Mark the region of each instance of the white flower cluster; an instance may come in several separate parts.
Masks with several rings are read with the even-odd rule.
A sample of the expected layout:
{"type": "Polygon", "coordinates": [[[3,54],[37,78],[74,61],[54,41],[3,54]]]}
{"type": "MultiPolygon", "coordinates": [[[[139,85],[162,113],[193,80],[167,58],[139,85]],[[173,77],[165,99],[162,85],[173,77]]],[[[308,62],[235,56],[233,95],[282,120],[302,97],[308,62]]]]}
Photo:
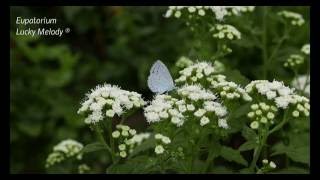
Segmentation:
{"type": "Polygon", "coordinates": [[[201,17],[207,15],[214,15],[217,20],[221,21],[223,20],[225,16],[238,15],[243,12],[251,12],[253,11],[255,7],[253,6],[169,6],[168,10],[166,12],[165,17],[168,18],[172,16],[179,18],[182,16],[182,13],[188,16],[196,16],[201,17]]]}
{"type": "Polygon", "coordinates": [[[177,61],[175,65],[180,68],[184,68],[189,66],[193,64],[193,62],[188,58],[183,56],[181,57],[177,60],[177,61]]]}
{"type": "Polygon", "coordinates": [[[274,123],[273,119],[274,119],[276,114],[278,110],[275,106],[262,102],[258,104],[252,104],[251,106],[251,110],[247,115],[252,121],[250,125],[251,128],[254,129],[258,129],[260,124],[272,124],[274,123]]]}
{"type": "Polygon", "coordinates": [[[132,144],[136,145],[140,145],[142,142],[150,137],[150,133],[141,133],[134,135],[130,140],[129,138],[129,143],[132,144]]]}
{"type": "Polygon", "coordinates": [[[163,154],[165,150],[163,146],[165,146],[171,143],[171,139],[168,137],[158,133],[159,134],[155,134],[155,138],[157,142],[157,144],[154,151],[155,151],[156,154],[163,154]]]}
{"type": "Polygon", "coordinates": [[[234,26],[226,24],[215,24],[210,30],[213,34],[212,36],[215,38],[219,39],[223,39],[234,40],[241,39],[241,34],[234,26]]]}
{"type": "Polygon", "coordinates": [[[103,85],[99,85],[95,88],[91,90],[91,93],[86,94],[86,100],[80,105],[82,105],[78,112],[79,113],[89,114],[88,115],[85,120],[85,124],[94,124],[100,121],[105,117],[113,118],[116,113],[119,117],[127,110],[142,107],[145,103],[140,94],[120,89],[119,87],[106,84],[103,85]]]}
{"type": "Polygon", "coordinates": [[[293,80],[291,84],[292,86],[298,90],[303,91],[304,94],[309,97],[310,95],[310,75],[306,76],[308,75],[301,75],[299,76],[294,79],[293,80]]]}
{"type": "Polygon", "coordinates": [[[198,85],[186,85],[176,90],[181,100],[179,100],[168,95],[157,95],[151,103],[151,104],[144,109],[145,110],[144,114],[148,122],[151,123],[157,122],[168,119],[174,124],[178,127],[182,126],[190,113],[196,117],[200,119],[200,125],[203,126],[209,123],[209,118],[213,113],[221,120],[218,120],[219,124],[219,127],[227,128],[226,122],[224,118],[227,114],[226,108],[219,103],[215,102],[216,96],[209,91],[207,91],[198,85]],[[201,104],[199,107],[195,105],[196,103],[201,104]]]}
{"type": "Polygon", "coordinates": [[[171,118],[171,122],[172,122],[178,126],[181,126],[184,122],[184,117],[182,114],[185,110],[181,104],[185,104],[185,102],[181,100],[181,101],[168,95],[162,95],[156,95],[154,99],[149,106],[145,107],[144,112],[144,114],[148,123],[152,123],[159,122],[159,121],[171,118]]]}
{"type": "Polygon", "coordinates": [[[302,52],[307,55],[310,55],[310,44],[306,44],[302,46],[304,47],[301,48],[301,52],[302,52]]]}
{"type": "Polygon", "coordinates": [[[300,26],[304,24],[305,22],[305,21],[302,15],[298,13],[293,12],[285,10],[283,11],[278,12],[278,15],[290,21],[290,24],[294,26],[300,26]]]}
{"type": "Polygon", "coordinates": [[[275,163],[272,161],[269,162],[267,159],[263,159],[262,162],[265,168],[266,168],[266,166],[270,168],[275,169],[277,167],[275,163]]]}
{"type": "Polygon", "coordinates": [[[197,63],[187,67],[179,72],[180,76],[179,78],[174,81],[177,83],[183,83],[188,82],[193,83],[198,81],[209,75],[213,74],[215,71],[214,67],[209,63],[205,62],[199,62],[197,63]]]}
{"type": "Polygon", "coordinates": [[[208,80],[212,86],[211,87],[212,90],[220,95],[221,98],[225,100],[225,99],[230,100],[242,98],[245,101],[252,101],[252,99],[245,90],[235,83],[234,82],[226,81],[226,76],[222,75],[214,75],[212,76],[207,78],[207,82],[208,80]]]}
{"type": "Polygon", "coordinates": [[[185,108],[186,111],[190,111],[192,112],[194,111],[193,115],[198,118],[200,118],[200,125],[203,126],[209,123],[210,122],[209,117],[212,117],[212,113],[214,113],[218,118],[218,126],[224,128],[228,128],[228,125],[225,119],[225,117],[227,114],[227,110],[224,106],[217,102],[215,102],[216,98],[216,97],[213,93],[202,88],[201,86],[197,85],[185,85],[177,90],[178,95],[180,95],[186,101],[187,105],[182,104],[185,108]],[[197,102],[203,102],[201,103],[203,104],[196,108],[195,109],[193,104],[199,103],[197,102]]]}
{"type": "Polygon", "coordinates": [[[297,95],[294,91],[294,90],[287,87],[283,84],[283,82],[276,81],[270,82],[266,80],[256,80],[247,85],[245,89],[250,94],[252,94],[256,92],[266,97],[268,100],[273,101],[278,108],[287,109],[290,105],[294,107],[292,114],[295,117],[299,117],[300,113],[302,113],[306,116],[309,116],[309,112],[310,108],[309,99],[305,97],[297,95]]]}
{"type": "Polygon", "coordinates": [[[289,67],[294,68],[304,63],[304,57],[298,54],[292,54],[292,56],[291,54],[285,63],[284,62],[284,67],[289,67]]]}
{"type": "Polygon", "coordinates": [[[135,129],[131,129],[129,126],[125,125],[118,124],[116,127],[117,130],[116,130],[112,132],[112,136],[113,138],[118,140],[119,157],[123,158],[127,157],[128,152],[131,152],[134,146],[134,144],[131,139],[136,135],[136,131],[135,129]]]}
{"type": "Polygon", "coordinates": [[[53,152],[50,154],[49,155],[46,160],[46,166],[47,168],[57,163],[59,163],[63,161],[67,158],[69,158],[75,156],[78,158],[76,159],[80,159],[82,158],[82,154],[80,153],[83,147],[84,146],[80,143],[76,141],[71,139],[67,139],[62,141],[53,148],[53,152]]]}

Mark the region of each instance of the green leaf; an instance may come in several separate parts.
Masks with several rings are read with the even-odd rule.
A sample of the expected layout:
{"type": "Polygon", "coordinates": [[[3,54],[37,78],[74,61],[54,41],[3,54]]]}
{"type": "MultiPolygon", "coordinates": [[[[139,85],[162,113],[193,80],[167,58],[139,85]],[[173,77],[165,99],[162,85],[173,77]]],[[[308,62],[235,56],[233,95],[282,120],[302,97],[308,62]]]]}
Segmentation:
{"type": "Polygon", "coordinates": [[[238,150],[241,151],[247,151],[253,149],[257,146],[259,145],[255,142],[257,141],[255,141],[250,140],[246,142],[241,145],[238,150]]]}
{"type": "Polygon", "coordinates": [[[148,139],[144,141],[139,145],[135,148],[134,149],[130,154],[129,157],[130,158],[134,156],[143,151],[145,151],[151,148],[155,147],[156,143],[154,138],[152,137],[148,138],[148,139]]]}
{"type": "Polygon", "coordinates": [[[228,80],[233,81],[243,86],[247,85],[250,81],[244,76],[241,74],[239,70],[235,70],[227,69],[223,72],[223,76],[224,74],[227,78],[228,76],[228,80]]]}
{"type": "Polygon", "coordinates": [[[296,146],[291,144],[288,146],[286,146],[282,143],[277,143],[272,149],[274,152],[270,155],[273,156],[281,154],[285,154],[292,160],[296,162],[300,162],[302,163],[309,164],[310,160],[310,154],[309,156],[310,151],[309,150],[309,146],[296,146]]]}
{"type": "Polygon", "coordinates": [[[242,136],[249,141],[251,140],[252,141],[256,141],[257,135],[254,130],[246,126],[244,126],[242,132],[242,136]]]}
{"type": "Polygon", "coordinates": [[[244,159],[240,153],[240,151],[232,149],[232,148],[224,146],[222,146],[221,149],[220,155],[225,159],[229,161],[233,161],[243,165],[246,166],[248,165],[247,161],[244,159]]]}
{"type": "Polygon", "coordinates": [[[99,142],[94,142],[96,143],[92,143],[87,145],[83,148],[81,152],[85,154],[85,153],[89,153],[103,150],[107,150],[106,146],[103,144],[99,142]]]}

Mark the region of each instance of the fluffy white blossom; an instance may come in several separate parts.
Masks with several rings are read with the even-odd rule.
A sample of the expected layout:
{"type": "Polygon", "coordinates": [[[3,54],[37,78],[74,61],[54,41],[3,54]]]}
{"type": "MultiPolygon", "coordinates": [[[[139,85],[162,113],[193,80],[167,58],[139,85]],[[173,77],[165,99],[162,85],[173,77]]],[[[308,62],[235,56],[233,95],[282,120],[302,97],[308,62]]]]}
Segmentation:
{"type": "Polygon", "coordinates": [[[272,161],[270,161],[269,166],[274,169],[275,168],[278,166],[272,161]]]}
{"type": "Polygon", "coordinates": [[[150,105],[144,108],[144,114],[147,120],[147,122],[152,123],[158,122],[164,120],[168,120],[174,124],[178,127],[182,126],[187,119],[192,119],[196,118],[200,120],[202,116],[207,115],[214,115],[220,118],[224,118],[227,114],[227,109],[217,101],[216,97],[211,91],[207,91],[199,85],[185,85],[177,89],[177,97],[173,98],[172,96],[166,95],[156,95],[153,101],[151,101],[150,105]],[[192,116],[189,114],[192,113],[192,116]]]}
{"type": "Polygon", "coordinates": [[[150,104],[150,105],[144,108],[144,114],[146,118],[147,122],[152,123],[167,119],[171,117],[182,118],[183,118],[183,116],[180,112],[178,107],[175,103],[179,100],[175,98],[170,97],[172,96],[162,94],[164,95],[156,95],[154,99],[150,104]]]}
{"type": "Polygon", "coordinates": [[[299,76],[294,79],[293,80],[291,84],[292,86],[298,90],[303,91],[309,98],[310,94],[310,76],[305,75],[301,75],[299,76]]]}
{"type": "Polygon", "coordinates": [[[86,94],[86,99],[81,103],[81,107],[78,111],[78,113],[82,113],[87,114],[85,121],[85,123],[90,124],[94,124],[102,120],[106,117],[112,118],[116,113],[119,117],[125,112],[134,108],[142,107],[145,103],[140,94],[120,89],[119,87],[106,84],[103,85],[98,85],[96,88],[92,89],[90,93],[86,94]]]}
{"type": "Polygon", "coordinates": [[[246,91],[234,82],[226,81],[226,77],[223,75],[214,75],[211,77],[206,79],[212,84],[211,88],[213,91],[218,93],[222,99],[232,100],[241,98],[246,101],[251,101],[252,99],[246,91]]]}
{"type": "Polygon", "coordinates": [[[163,154],[164,150],[163,146],[161,145],[157,145],[155,148],[155,153],[158,154],[163,154]]]}
{"type": "Polygon", "coordinates": [[[210,64],[212,63],[202,62],[198,62],[198,63],[191,65],[187,67],[180,71],[179,72],[180,76],[179,78],[174,81],[178,83],[192,82],[199,80],[214,73],[215,71],[214,67],[210,64]]]}
{"type": "Polygon", "coordinates": [[[155,138],[156,140],[160,140],[162,142],[160,143],[166,144],[170,144],[171,143],[171,139],[170,138],[159,133],[157,133],[156,135],[155,133],[155,138]]]}
{"type": "Polygon", "coordinates": [[[189,18],[196,17],[210,16],[214,16],[217,20],[221,21],[223,20],[225,16],[238,15],[242,13],[248,12],[252,12],[253,11],[255,7],[253,6],[169,6],[169,7],[164,16],[167,18],[174,16],[174,17],[179,18],[183,15],[187,16],[189,18]]]}
{"type": "Polygon", "coordinates": [[[310,44],[306,44],[302,46],[304,47],[301,48],[301,52],[302,52],[307,55],[310,55],[310,44]]]}
{"type": "Polygon", "coordinates": [[[214,33],[211,35],[215,38],[220,39],[234,40],[241,39],[241,34],[234,26],[226,24],[215,24],[210,30],[210,32],[214,33]]]}
{"type": "Polygon", "coordinates": [[[140,145],[142,142],[150,137],[150,133],[140,133],[135,135],[131,138],[130,143],[140,145]]]}
{"type": "Polygon", "coordinates": [[[46,167],[48,167],[61,162],[68,158],[76,156],[78,158],[76,159],[81,159],[82,157],[81,151],[83,147],[84,146],[80,143],[76,141],[71,139],[67,139],[60,142],[60,143],[53,147],[53,151],[47,158],[46,163],[46,167]]]}
{"type": "Polygon", "coordinates": [[[293,12],[285,10],[283,11],[278,12],[278,15],[282,17],[286,20],[288,20],[291,25],[296,26],[300,26],[304,24],[305,22],[305,21],[302,15],[298,13],[293,12]]]}
{"type": "Polygon", "coordinates": [[[276,81],[270,82],[266,80],[255,80],[257,81],[253,81],[249,84],[245,88],[248,93],[251,94],[257,93],[267,98],[267,100],[273,101],[277,108],[286,109],[290,106],[295,108],[293,110],[297,109],[299,111],[306,116],[309,116],[309,110],[310,106],[309,103],[309,99],[303,96],[297,95],[294,91],[294,89],[292,89],[284,85],[283,82],[276,81]],[[297,107],[309,107],[307,108],[300,108],[300,109],[297,107]],[[274,96],[274,93],[276,93],[276,96],[274,96]]]}

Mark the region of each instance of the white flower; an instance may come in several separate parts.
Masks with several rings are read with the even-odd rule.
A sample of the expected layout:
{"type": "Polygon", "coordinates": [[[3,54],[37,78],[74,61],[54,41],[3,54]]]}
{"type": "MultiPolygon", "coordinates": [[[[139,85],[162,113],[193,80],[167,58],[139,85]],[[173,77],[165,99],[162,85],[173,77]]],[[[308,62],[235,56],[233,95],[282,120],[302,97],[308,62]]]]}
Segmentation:
{"type": "Polygon", "coordinates": [[[278,108],[286,109],[287,108],[289,104],[290,98],[289,96],[281,96],[276,98],[275,97],[275,102],[278,108]]]}
{"type": "Polygon", "coordinates": [[[126,145],[124,144],[120,144],[118,147],[120,151],[124,151],[126,149],[126,145]]]}
{"type": "Polygon", "coordinates": [[[269,161],[266,159],[264,159],[262,160],[263,164],[268,164],[269,161]]]}
{"type": "Polygon", "coordinates": [[[304,63],[304,61],[305,61],[303,56],[299,54],[292,54],[292,56],[291,54],[285,63],[284,62],[284,67],[287,67],[294,68],[304,63]]]}
{"type": "Polygon", "coordinates": [[[114,111],[110,109],[111,110],[107,110],[106,112],[106,116],[109,117],[113,117],[115,113],[114,111]]]}
{"type": "Polygon", "coordinates": [[[118,138],[120,136],[120,132],[116,130],[117,131],[112,132],[112,137],[114,138],[118,138]]]}
{"type": "Polygon", "coordinates": [[[206,112],[207,111],[203,109],[199,109],[193,114],[197,117],[202,117],[206,112]]]}
{"type": "Polygon", "coordinates": [[[150,137],[150,133],[142,133],[138,134],[135,134],[130,140],[131,144],[138,144],[138,145],[142,143],[142,142],[150,137]]]}
{"type": "Polygon", "coordinates": [[[298,90],[302,91],[306,94],[304,95],[310,96],[310,76],[304,75],[302,75],[297,77],[291,82],[292,86],[298,90]]]}
{"type": "Polygon", "coordinates": [[[176,117],[172,117],[171,120],[172,123],[177,125],[178,127],[183,125],[184,121],[180,118],[176,117]]]}
{"type": "Polygon", "coordinates": [[[170,138],[166,137],[162,137],[162,142],[165,144],[170,144],[171,142],[170,138]]]}
{"type": "Polygon", "coordinates": [[[272,161],[270,161],[269,166],[274,169],[275,168],[277,167],[276,164],[272,161]]]}
{"type": "Polygon", "coordinates": [[[218,119],[218,126],[224,128],[224,129],[228,129],[229,127],[227,123],[226,119],[222,118],[224,119],[218,119]]]}
{"type": "Polygon", "coordinates": [[[260,124],[256,121],[252,121],[254,122],[251,122],[250,127],[253,129],[258,129],[259,125],[260,124]]]}
{"type": "Polygon", "coordinates": [[[299,111],[296,111],[296,110],[292,112],[292,116],[295,117],[299,117],[299,111]]]}
{"type": "Polygon", "coordinates": [[[274,113],[270,112],[267,113],[267,118],[271,120],[274,119],[275,116],[274,113]]]}
{"type": "Polygon", "coordinates": [[[301,52],[302,52],[307,55],[310,55],[310,44],[306,44],[301,48],[301,52]]]}
{"type": "Polygon", "coordinates": [[[277,95],[275,91],[269,91],[266,93],[267,99],[269,99],[270,100],[276,97],[277,95]]]}
{"type": "Polygon", "coordinates": [[[286,19],[290,22],[291,25],[296,26],[300,26],[304,24],[305,22],[305,20],[304,20],[302,15],[297,13],[285,10],[283,11],[278,12],[278,15],[286,19]]]}
{"type": "Polygon", "coordinates": [[[116,114],[120,116],[127,110],[132,109],[134,104],[136,108],[143,106],[145,103],[141,97],[141,95],[137,93],[123,90],[116,86],[114,86],[107,84],[99,85],[92,89],[91,92],[86,94],[86,100],[80,105],[82,105],[78,111],[78,113],[82,113],[87,112],[88,116],[85,119],[85,123],[90,124],[94,124],[104,119],[104,117],[112,117],[116,114]],[[106,109],[106,113],[102,113],[102,109],[106,109]]]}
{"type": "Polygon", "coordinates": [[[205,116],[203,116],[200,120],[200,125],[203,126],[209,123],[210,122],[209,118],[208,118],[205,116]]]}
{"type": "Polygon", "coordinates": [[[157,145],[155,148],[155,153],[158,154],[162,154],[164,151],[164,149],[162,145],[157,145]]]}
{"type": "Polygon", "coordinates": [[[119,157],[125,158],[127,155],[128,154],[124,151],[120,151],[119,155],[121,156],[119,157]]]}
{"type": "Polygon", "coordinates": [[[178,18],[183,14],[187,15],[191,18],[195,16],[201,17],[206,16],[211,16],[220,21],[222,21],[223,20],[225,16],[238,15],[242,13],[248,12],[252,12],[253,11],[255,7],[253,6],[169,6],[169,7],[164,16],[165,17],[167,18],[172,17],[173,14],[176,18],[178,18]],[[179,14],[175,13],[179,12],[179,14]]]}
{"type": "Polygon", "coordinates": [[[190,111],[194,111],[195,109],[194,105],[190,104],[187,105],[187,110],[190,111]]]}
{"type": "Polygon", "coordinates": [[[60,142],[60,143],[53,147],[53,152],[49,154],[46,160],[46,167],[52,166],[53,165],[57,163],[59,163],[63,161],[67,158],[76,156],[78,160],[82,158],[81,150],[83,149],[83,145],[80,143],[74,140],[70,139],[67,139],[60,142]]]}
{"type": "Polygon", "coordinates": [[[241,39],[241,34],[234,26],[226,24],[216,24],[209,30],[214,33],[213,34],[212,36],[215,38],[221,39],[225,39],[234,40],[241,39]]]}

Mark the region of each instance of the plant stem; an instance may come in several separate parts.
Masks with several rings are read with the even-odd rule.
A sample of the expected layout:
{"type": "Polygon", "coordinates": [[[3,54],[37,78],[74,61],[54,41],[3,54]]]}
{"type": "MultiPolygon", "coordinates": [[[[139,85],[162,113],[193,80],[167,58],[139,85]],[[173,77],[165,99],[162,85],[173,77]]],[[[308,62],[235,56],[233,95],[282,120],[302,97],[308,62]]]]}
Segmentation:
{"type": "Polygon", "coordinates": [[[252,162],[251,163],[249,168],[253,173],[256,166],[257,160],[259,159],[262,149],[266,142],[268,135],[268,133],[264,133],[263,135],[262,133],[262,137],[259,143],[259,146],[255,148],[252,162]]]}
{"type": "Polygon", "coordinates": [[[268,8],[266,7],[264,7],[263,12],[263,16],[262,21],[263,25],[262,42],[262,47],[263,69],[263,79],[266,79],[267,75],[268,68],[267,59],[268,58],[267,51],[267,18],[268,8]]]}
{"type": "Polygon", "coordinates": [[[114,158],[115,160],[113,152],[106,142],[102,134],[101,129],[98,129],[100,128],[96,126],[95,131],[96,132],[99,139],[102,144],[104,144],[104,145],[109,152],[111,156],[112,163],[114,163],[114,158]]]}
{"type": "Polygon", "coordinates": [[[268,135],[269,135],[278,130],[282,128],[283,126],[287,121],[287,116],[288,112],[286,111],[285,111],[282,121],[276,126],[271,130],[269,131],[268,135]]]}

